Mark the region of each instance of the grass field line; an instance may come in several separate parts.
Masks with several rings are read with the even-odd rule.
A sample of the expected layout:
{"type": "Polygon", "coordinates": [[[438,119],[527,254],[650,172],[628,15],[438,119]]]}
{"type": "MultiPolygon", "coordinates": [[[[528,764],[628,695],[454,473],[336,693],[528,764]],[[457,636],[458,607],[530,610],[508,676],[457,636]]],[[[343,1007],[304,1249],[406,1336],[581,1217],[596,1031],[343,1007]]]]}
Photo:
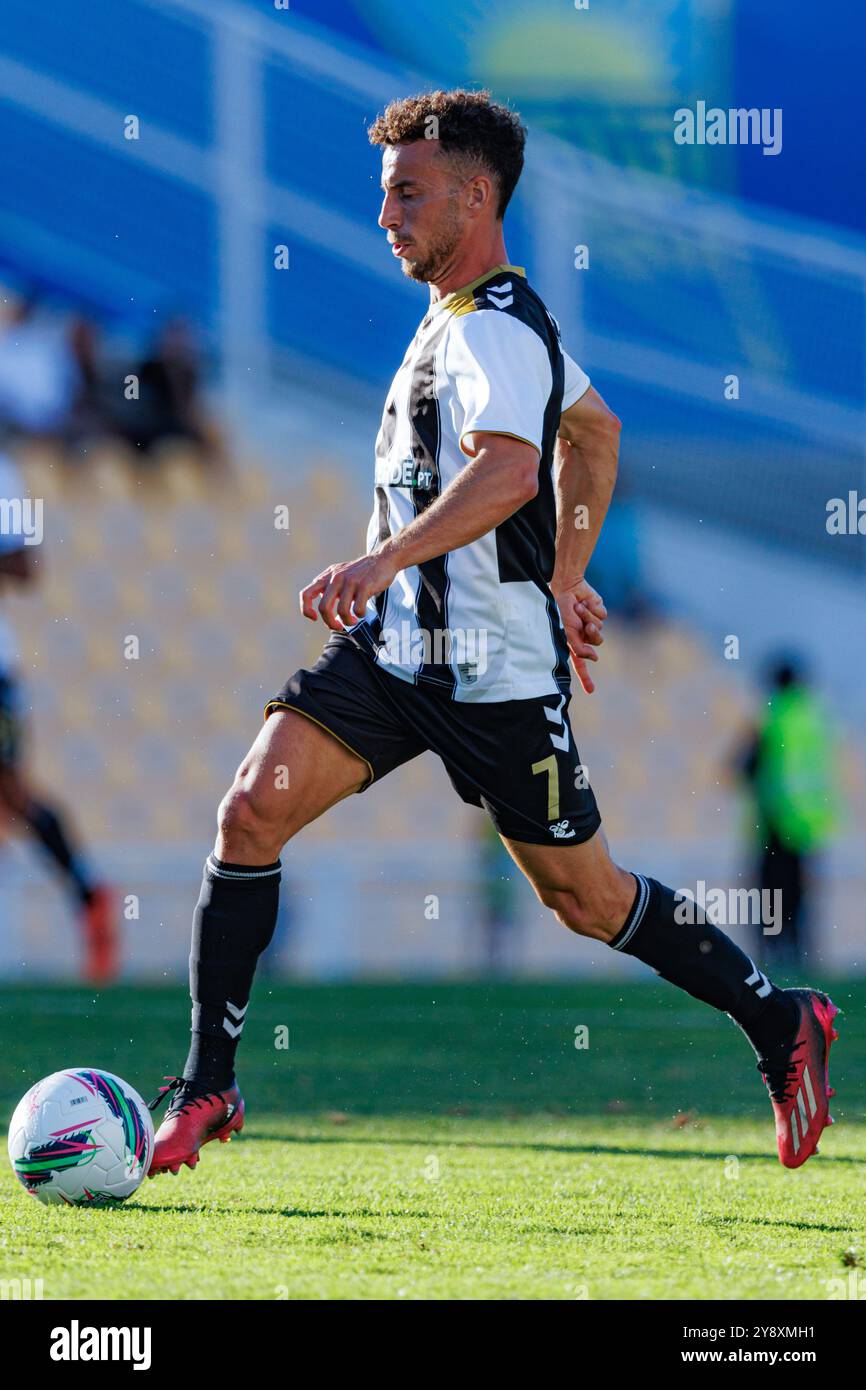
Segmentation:
{"type": "MultiPolygon", "coordinates": [[[[488,1011],[481,1011],[479,1022],[511,1015],[533,1021],[543,1020],[551,1025],[564,1024],[571,1033],[576,1023],[608,1026],[617,1031],[646,1029],[647,1021],[642,1012],[631,1015],[626,1009],[588,1007],[576,998],[575,1008],[531,1006],[498,1003],[488,1011]]],[[[97,1002],[90,997],[29,993],[25,995],[0,997],[0,1016],[13,999],[19,1006],[23,998],[35,1008],[50,1009],[54,1014],[85,1019],[96,1010],[100,1019],[129,1019],[129,1005],[126,999],[112,997],[111,993],[102,994],[97,1002]]],[[[652,1013],[653,1029],[717,1031],[720,1023],[711,1011],[674,1007],[652,1013]]],[[[285,996],[275,1000],[254,998],[250,1023],[274,1007],[295,1009],[291,1018],[279,1020],[289,1023],[315,1018],[339,1019],[340,1009],[325,1010],[314,1002],[304,1004],[285,996]]],[[[185,1002],[160,1000],[156,989],[147,1010],[149,1019],[176,1019],[181,1033],[187,1025],[188,1006],[185,1002]]],[[[376,1022],[401,1024],[418,1020],[420,1005],[392,1005],[376,1009],[376,1022]]],[[[465,1007],[434,1004],[431,1022],[465,1022],[465,1007]]]]}

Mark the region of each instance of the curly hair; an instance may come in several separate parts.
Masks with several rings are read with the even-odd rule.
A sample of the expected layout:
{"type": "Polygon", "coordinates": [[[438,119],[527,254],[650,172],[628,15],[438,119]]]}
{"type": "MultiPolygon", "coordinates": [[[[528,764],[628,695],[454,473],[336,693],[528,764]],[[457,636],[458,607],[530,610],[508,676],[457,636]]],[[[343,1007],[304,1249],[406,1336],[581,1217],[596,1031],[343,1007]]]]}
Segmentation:
{"type": "Polygon", "coordinates": [[[518,115],[507,107],[492,100],[489,91],[454,90],[423,93],[392,102],[367,130],[370,144],[384,146],[409,143],[423,139],[437,139],[444,154],[454,156],[463,162],[475,161],[496,178],[499,193],[497,217],[503,217],[523,168],[526,131],[518,115]]]}

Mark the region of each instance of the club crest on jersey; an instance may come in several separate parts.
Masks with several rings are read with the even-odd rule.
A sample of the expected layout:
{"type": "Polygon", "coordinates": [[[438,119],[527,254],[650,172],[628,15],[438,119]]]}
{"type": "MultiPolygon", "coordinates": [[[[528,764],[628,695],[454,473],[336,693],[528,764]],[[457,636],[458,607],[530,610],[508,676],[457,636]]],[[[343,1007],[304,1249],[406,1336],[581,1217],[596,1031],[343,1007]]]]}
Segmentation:
{"type": "Polygon", "coordinates": [[[575,835],[575,830],[571,828],[568,820],[563,820],[552,824],[549,828],[554,838],[561,839],[569,838],[575,835]]]}
{"type": "Polygon", "coordinates": [[[379,486],[390,486],[403,487],[421,490],[429,490],[433,481],[433,470],[429,465],[411,457],[400,460],[377,459],[375,469],[375,483],[379,486]]]}
{"type": "Polygon", "coordinates": [[[460,677],[462,683],[468,685],[476,683],[478,678],[478,667],[476,662],[458,662],[457,664],[460,677]]]}

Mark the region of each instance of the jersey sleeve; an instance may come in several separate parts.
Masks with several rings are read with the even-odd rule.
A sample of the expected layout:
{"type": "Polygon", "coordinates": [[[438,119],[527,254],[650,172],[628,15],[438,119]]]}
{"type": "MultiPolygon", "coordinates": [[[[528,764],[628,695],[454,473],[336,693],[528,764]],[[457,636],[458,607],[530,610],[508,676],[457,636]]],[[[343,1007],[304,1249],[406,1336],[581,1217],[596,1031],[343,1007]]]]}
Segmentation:
{"type": "Polygon", "coordinates": [[[562,411],[566,410],[580,399],[590,387],[590,379],[575,361],[563,350],[564,366],[564,384],[562,406],[562,411]]]}
{"type": "Polygon", "coordinates": [[[466,435],[483,431],[508,435],[529,443],[541,453],[544,415],[552,387],[552,372],[546,348],[536,333],[519,319],[500,311],[483,310],[455,318],[451,326],[445,356],[446,371],[453,384],[454,425],[463,451],[466,435]]]}

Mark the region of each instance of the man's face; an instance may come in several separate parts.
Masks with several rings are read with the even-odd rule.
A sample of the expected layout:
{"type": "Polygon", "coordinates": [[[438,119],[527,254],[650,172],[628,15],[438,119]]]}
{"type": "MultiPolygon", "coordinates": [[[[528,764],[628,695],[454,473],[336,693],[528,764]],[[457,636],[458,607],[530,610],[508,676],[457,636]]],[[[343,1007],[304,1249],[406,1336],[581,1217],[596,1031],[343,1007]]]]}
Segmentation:
{"type": "Polygon", "coordinates": [[[437,141],[423,139],[404,145],[386,146],[383,153],[382,183],[384,198],[378,224],[387,231],[394,254],[401,260],[404,273],[418,282],[432,282],[446,268],[470,221],[469,213],[457,196],[465,185],[447,159],[443,158],[437,141]]]}

